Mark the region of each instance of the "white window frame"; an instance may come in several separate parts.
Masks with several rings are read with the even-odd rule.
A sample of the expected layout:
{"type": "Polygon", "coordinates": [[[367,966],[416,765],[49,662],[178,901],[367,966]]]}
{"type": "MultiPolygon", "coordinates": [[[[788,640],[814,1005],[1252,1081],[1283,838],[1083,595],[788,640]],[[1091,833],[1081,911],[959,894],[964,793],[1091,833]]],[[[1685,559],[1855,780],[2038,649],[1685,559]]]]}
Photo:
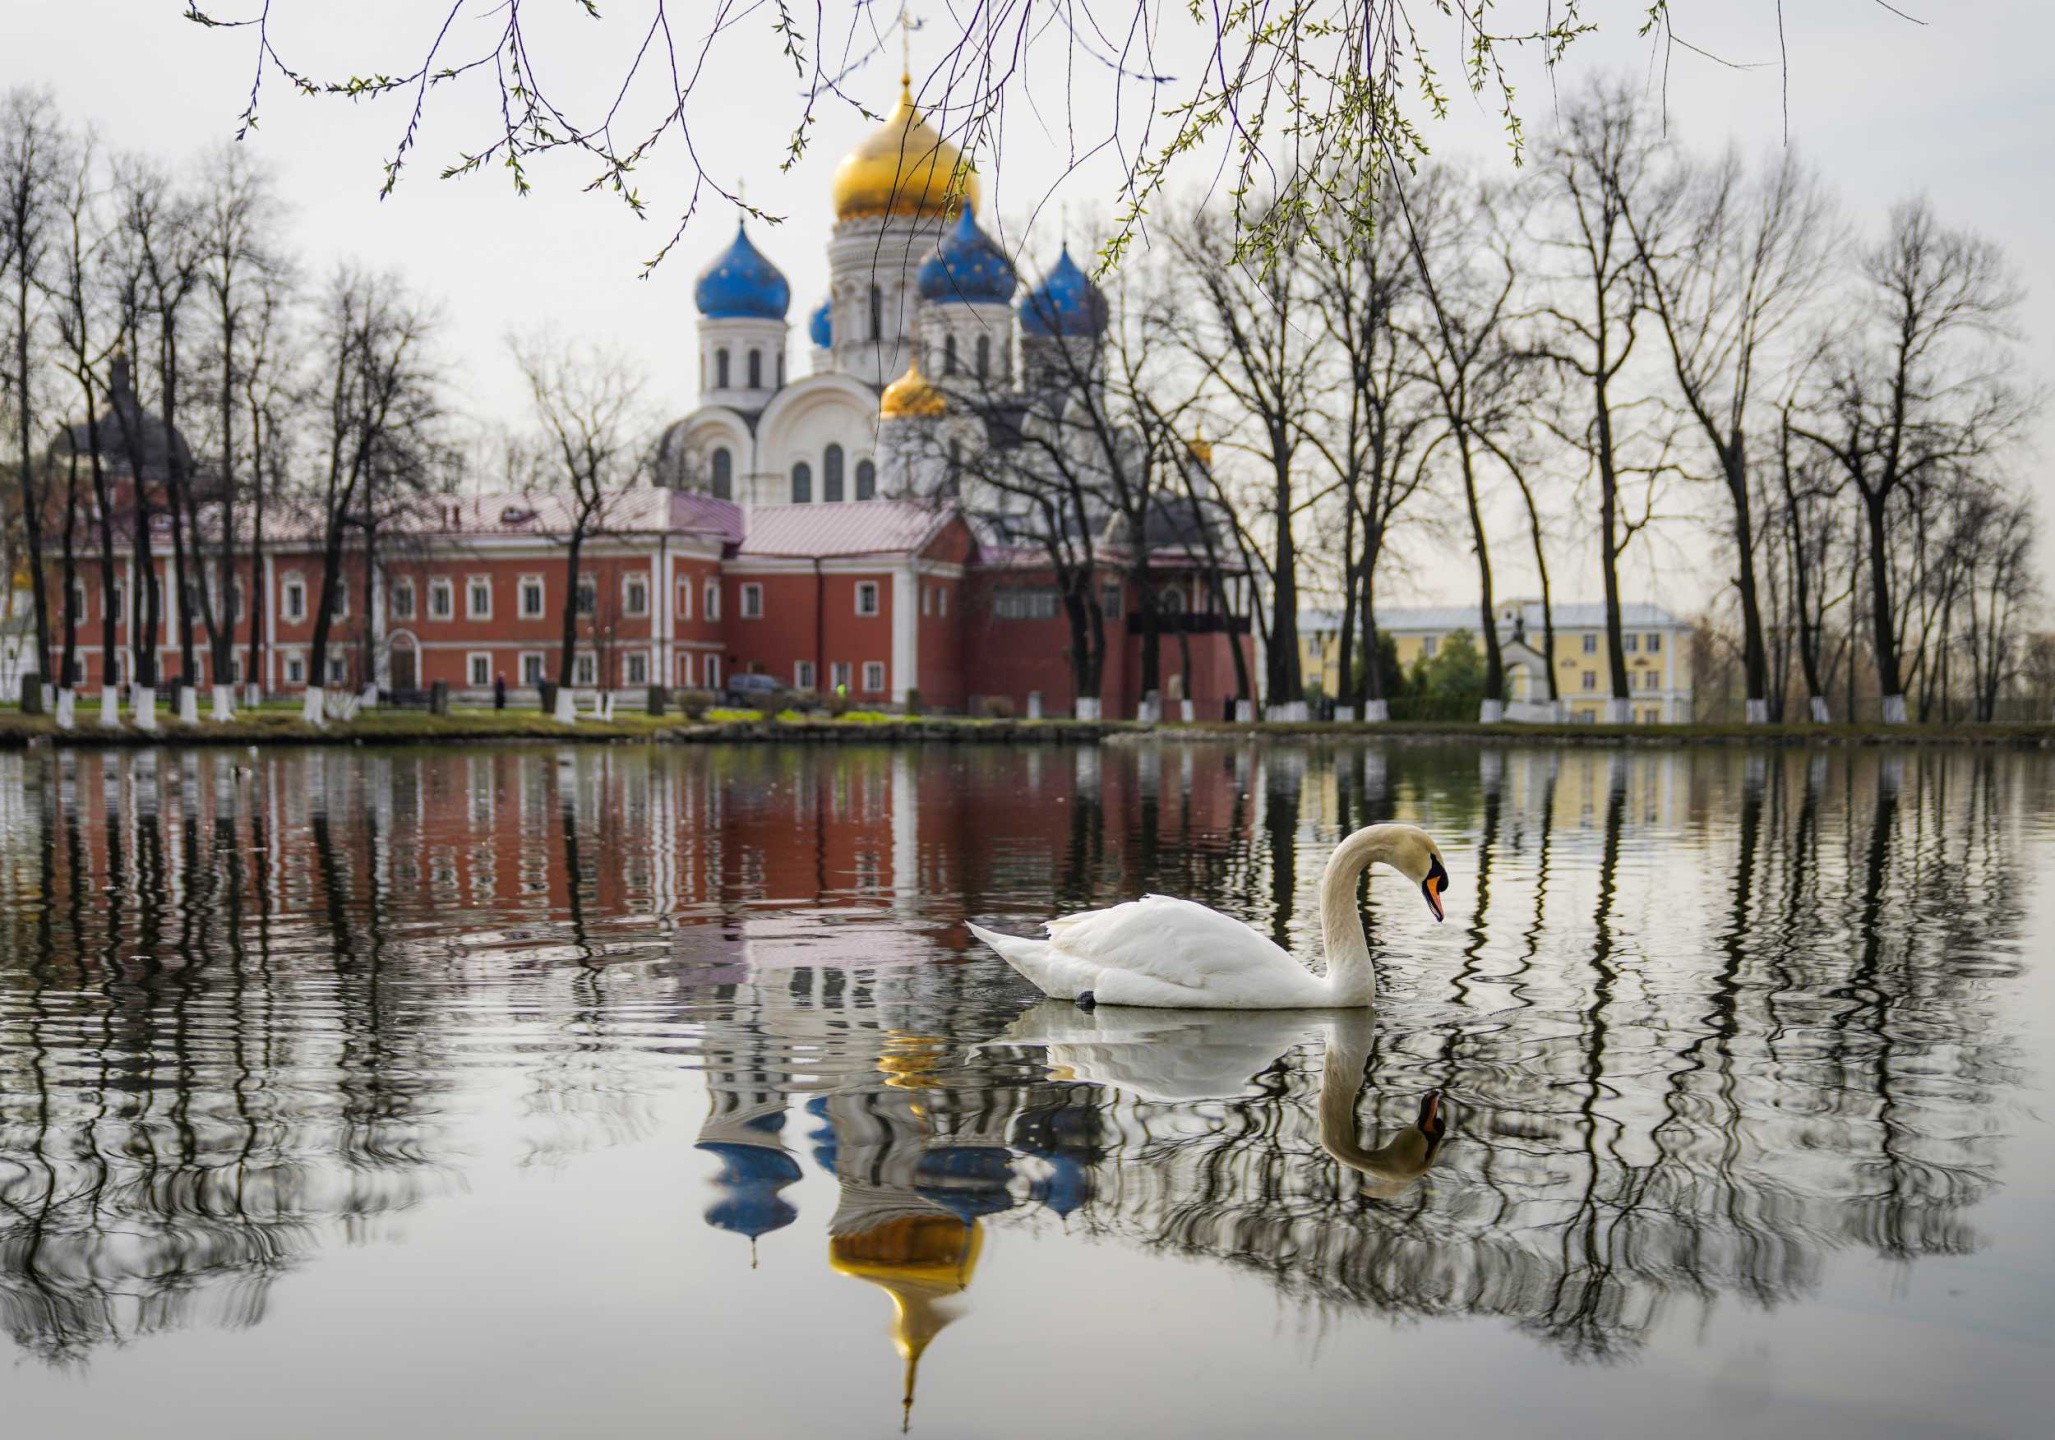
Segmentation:
{"type": "Polygon", "coordinates": [[[338,576],[332,594],[331,619],[346,619],[349,615],[350,590],[347,576],[338,576]]]}
{"type": "Polygon", "coordinates": [[[692,652],[688,650],[679,650],[674,654],[675,683],[687,689],[693,686],[692,652]]]}
{"type": "Polygon", "coordinates": [[[880,587],[877,581],[861,581],[855,585],[855,613],[861,617],[874,617],[881,614],[880,587]]]}
{"type": "Polygon", "coordinates": [[[938,585],[935,587],[937,596],[937,613],[939,617],[947,617],[949,613],[949,600],[950,592],[947,585],[938,585]]]}
{"type": "Polygon", "coordinates": [[[1581,650],[1584,655],[1595,655],[1597,651],[1597,634],[1586,632],[1581,637],[1581,650]]]}
{"type": "Polygon", "coordinates": [[[298,650],[288,650],[283,657],[283,668],[286,684],[304,686],[306,682],[306,655],[298,650]]]}
{"type": "Polygon", "coordinates": [[[814,690],[814,662],[810,660],[798,660],[794,666],[794,688],[801,690],[814,690]]]}
{"type": "Polygon", "coordinates": [[[343,654],[332,654],[328,656],[329,672],[329,685],[338,686],[348,683],[348,657],[343,654]]]}
{"type": "Polygon", "coordinates": [[[1421,649],[1421,658],[1432,659],[1436,653],[1438,637],[1430,635],[1423,638],[1421,649]]]}
{"type": "Polygon", "coordinates": [[[762,584],[757,582],[745,582],[740,588],[740,617],[745,620],[762,619],[764,613],[762,584]]]}
{"type": "Polygon", "coordinates": [[[517,584],[517,615],[523,619],[541,619],[547,616],[547,593],[545,576],[538,574],[524,574],[519,577],[517,584]],[[532,610],[530,606],[531,587],[534,603],[532,610]]]}
{"type": "Polygon", "coordinates": [[[1597,675],[1595,671],[1584,671],[1581,678],[1583,691],[1595,692],[1597,688],[1597,675]]]}
{"type": "MultiPolygon", "coordinates": [[[[306,585],[303,576],[292,574],[285,577],[281,584],[280,609],[281,617],[289,623],[304,623],[307,614],[306,585]]],[[[117,587],[116,602],[119,606],[119,588],[117,587]]]]}
{"type": "Polygon", "coordinates": [[[491,620],[493,613],[491,576],[484,574],[468,574],[465,579],[465,618],[470,621],[491,620]],[[476,603],[482,587],[484,602],[482,608],[476,603]]]}
{"type": "Polygon", "coordinates": [[[924,618],[933,614],[933,604],[934,592],[938,587],[923,585],[921,596],[921,613],[924,618]]]}
{"type": "Polygon", "coordinates": [[[475,689],[489,688],[493,682],[492,652],[466,652],[466,674],[469,687],[475,689]]]}
{"type": "Polygon", "coordinates": [[[597,655],[590,651],[583,651],[574,655],[573,674],[573,688],[586,689],[596,688],[598,683],[597,655]]]}
{"type": "Polygon", "coordinates": [[[679,578],[675,586],[675,618],[685,620],[692,619],[692,598],[693,584],[689,578],[679,578]]]}
{"type": "Polygon", "coordinates": [[[864,662],[862,674],[863,682],[863,694],[883,694],[887,689],[886,666],[882,661],[864,662]]]}
{"type": "Polygon", "coordinates": [[[624,683],[629,686],[641,687],[649,685],[651,671],[649,654],[641,650],[630,650],[624,654],[624,683]]]}
{"type": "Polygon", "coordinates": [[[721,588],[718,580],[710,579],[704,583],[703,591],[704,597],[703,617],[710,622],[718,622],[721,617],[721,588]]]}
{"type": "Polygon", "coordinates": [[[1658,632],[1648,634],[1645,638],[1645,652],[1649,654],[1656,654],[1661,652],[1662,646],[1662,635],[1658,632]]]}
{"type": "Polygon", "coordinates": [[[416,618],[415,605],[415,587],[412,578],[397,578],[392,583],[389,595],[389,614],[391,619],[398,621],[412,621],[416,618]]]}
{"type": "Polygon", "coordinates": [[[439,577],[429,581],[429,600],[426,618],[430,620],[451,620],[455,618],[455,583],[447,577],[439,577]]]}
{"type": "Polygon", "coordinates": [[[852,664],[846,662],[830,662],[830,684],[835,693],[844,693],[852,684],[852,664]]]}
{"type": "Polygon", "coordinates": [[[706,654],[702,661],[703,688],[710,690],[718,690],[721,684],[722,660],[718,654],[706,654]]]}
{"type": "Polygon", "coordinates": [[[650,613],[648,575],[638,571],[624,573],[622,580],[622,598],[623,614],[625,618],[645,618],[650,613]]]}
{"type": "Polygon", "coordinates": [[[1622,636],[1622,645],[1624,653],[1632,654],[1639,653],[1639,635],[1634,632],[1624,632],[1622,636]]]}
{"type": "Polygon", "coordinates": [[[517,672],[524,688],[537,688],[548,676],[548,658],[545,652],[535,651],[524,651],[519,654],[517,672]]]}

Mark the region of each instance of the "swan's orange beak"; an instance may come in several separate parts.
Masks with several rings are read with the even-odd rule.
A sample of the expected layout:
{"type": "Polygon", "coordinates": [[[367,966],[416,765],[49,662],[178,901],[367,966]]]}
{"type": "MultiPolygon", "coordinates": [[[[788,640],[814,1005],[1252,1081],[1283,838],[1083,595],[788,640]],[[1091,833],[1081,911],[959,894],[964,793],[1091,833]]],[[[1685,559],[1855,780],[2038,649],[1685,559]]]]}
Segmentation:
{"type": "Polygon", "coordinates": [[[1439,894],[1445,882],[1445,876],[1431,875],[1423,882],[1422,891],[1437,922],[1445,920],[1445,911],[1439,894]]]}

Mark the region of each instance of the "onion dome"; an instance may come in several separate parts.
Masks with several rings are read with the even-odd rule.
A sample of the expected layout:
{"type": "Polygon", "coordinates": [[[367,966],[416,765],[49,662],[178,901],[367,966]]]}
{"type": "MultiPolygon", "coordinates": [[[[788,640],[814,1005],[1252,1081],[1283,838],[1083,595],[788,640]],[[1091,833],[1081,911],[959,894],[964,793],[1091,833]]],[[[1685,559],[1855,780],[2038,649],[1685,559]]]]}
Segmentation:
{"type": "Polygon", "coordinates": [[[172,473],[175,463],[181,474],[192,478],[196,469],[191,449],[182,434],[169,427],[161,417],[142,408],[134,387],[127,351],[118,349],[111,360],[107,410],[92,420],[73,423],[59,433],[49,450],[53,459],[61,455],[87,455],[97,449],[105,463],[118,466],[138,465],[144,477],[165,477],[172,473]]]}
{"type": "Polygon", "coordinates": [[[700,275],[695,290],[696,307],[704,317],[716,319],[741,318],[783,320],[790,304],[790,288],[785,276],[758,251],[747,235],[745,226],[739,225],[733,244],[700,275]]]}
{"type": "Polygon", "coordinates": [[[810,315],[808,327],[809,336],[814,346],[823,349],[832,348],[832,299],[825,299],[810,315]]]}
{"type": "Polygon", "coordinates": [[[799,1211],[779,1193],[802,1177],[798,1162],[784,1151],[751,1144],[722,1142],[702,1142],[696,1148],[720,1159],[723,1169],[711,1182],[722,1195],[705,1211],[706,1222],[715,1227],[754,1239],[793,1223],[799,1211]]]}
{"type": "Polygon", "coordinates": [[[1106,329],[1109,308],[1102,292],[1072,259],[1065,244],[1058,261],[1041,284],[1029,293],[1019,309],[1023,334],[1044,338],[1098,336],[1106,329]]]}
{"type": "Polygon", "coordinates": [[[1210,468],[1213,461],[1213,443],[1204,437],[1202,430],[1197,430],[1187,443],[1187,453],[1192,462],[1202,467],[1210,468]]]}
{"type": "Polygon", "coordinates": [[[917,353],[912,358],[907,371],[884,389],[880,402],[880,416],[885,419],[904,418],[936,418],[947,412],[947,398],[922,374],[917,353]]]}
{"type": "Polygon", "coordinates": [[[957,221],[922,262],[917,274],[917,288],[922,299],[933,302],[1009,304],[1017,287],[1017,277],[1010,259],[976,223],[973,206],[966,204],[957,221]]]}
{"type": "Polygon", "coordinates": [[[909,76],[902,74],[899,99],[879,130],[863,141],[840,162],[833,181],[833,197],[837,220],[865,217],[948,217],[966,204],[975,205],[980,197],[975,175],[959,150],[940,135],[913,105],[909,76]]]}

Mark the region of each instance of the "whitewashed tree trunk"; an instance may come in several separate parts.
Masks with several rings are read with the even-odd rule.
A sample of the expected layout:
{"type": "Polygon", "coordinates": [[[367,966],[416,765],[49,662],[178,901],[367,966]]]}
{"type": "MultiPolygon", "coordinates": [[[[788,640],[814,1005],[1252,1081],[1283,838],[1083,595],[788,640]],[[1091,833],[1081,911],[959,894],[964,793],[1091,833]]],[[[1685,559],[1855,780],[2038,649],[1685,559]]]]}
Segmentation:
{"type": "Polygon", "coordinates": [[[196,725],[199,721],[198,690],[189,684],[179,687],[178,723],[183,726],[196,725]]]}
{"type": "Polygon", "coordinates": [[[1080,721],[1097,722],[1101,717],[1101,701],[1094,697],[1080,697],[1075,703],[1075,718],[1080,721]]]}
{"type": "Polygon", "coordinates": [[[1179,702],[1181,722],[1189,724],[1195,720],[1195,709],[1194,702],[1188,698],[1179,702]]]}
{"type": "Polygon", "coordinates": [[[252,682],[245,687],[245,703],[249,706],[254,708],[262,704],[263,692],[260,684],[252,682]]]}
{"type": "Polygon", "coordinates": [[[378,686],[374,683],[365,686],[358,698],[359,702],[358,707],[359,711],[374,710],[378,707],[378,686]]]}
{"type": "Polygon", "coordinates": [[[1363,720],[1368,723],[1387,723],[1389,719],[1389,701],[1381,699],[1365,701],[1363,720]]]}
{"type": "Polygon", "coordinates": [[[139,685],[132,687],[132,717],[137,730],[154,731],[158,728],[156,717],[156,691],[154,687],[139,685]]]}
{"type": "Polygon", "coordinates": [[[1826,724],[1831,722],[1831,713],[1827,702],[1824,697],[1815,695],[1810,698],[1809,705],[1810,717],[1814,723],[1826,724]]]}
{"type": "Polygon", "coordinates": [[[1027,719],[1039,722],[1043,717],[1043,706],[1042,693],[1038,691],[1031,691],[1028,696],[1027,709],[1027,719]]]}
{"type": "Polygon", "coordinates": [[[1893,725],[1902,725],[1908,723],[1908,714],[1906,698],[1903,694],[1882,696],[1882,713],[1883,723],[1893,725]]]}
{"type": "Polygon", "coordinates": [[[1236,722],[1244,724],[1253,723],[1255,715],[1255,709],[1254,702],[1249,700],[1238,700],[1236,704],[1235,715],[1236,722]]]}
{"type": "Polygon", "coordinates": [[[1505,711],[1504,703],[1498,700],[1487,699],[1480,701],[1479,724],[1497,724],[1503,722],[1505,711]]]}
{"type": "Polygon", "coordinates": [[[323,686],[311,685],[306,688],[303,697],[302,719],[304,723],[319,728],[325,726],[327,718],[326,711],[326,698],[323,686]]]}
{"type": "Polygon", "coordinates": [[[570,688],[560,686],[556,692],[553,717],[556,722],[566,725],[577,725],[576,699],[575,694],[570,688]]]}
{"type": "Polygon", "coordinates": [[[216,684],[211,687],[211,719],[218,723],[225,723],[233,720],[234,714],[233,685],[216,684]]]}
{"type": "Polygon", "coordinates": [[[1768,724],[1768,708],[1767,701],[1762,699],[1751,699],[1746,701],[1746,723],[1750,725],[1768,724]]]}
{"type": "Polygon", "coordinates": [[[75,692],[69,685],[57,689],[55,698],[54,709],[56,729],[67,731],[72,730],[75,726],[75,692]]]}
{"type": "Polygon", "coordinates": [[[1610,698],[1607,703],[1606,722],[1612,725],[1625,725],[1631,722],[1630,701],[1624,698],[1610,698]]]}

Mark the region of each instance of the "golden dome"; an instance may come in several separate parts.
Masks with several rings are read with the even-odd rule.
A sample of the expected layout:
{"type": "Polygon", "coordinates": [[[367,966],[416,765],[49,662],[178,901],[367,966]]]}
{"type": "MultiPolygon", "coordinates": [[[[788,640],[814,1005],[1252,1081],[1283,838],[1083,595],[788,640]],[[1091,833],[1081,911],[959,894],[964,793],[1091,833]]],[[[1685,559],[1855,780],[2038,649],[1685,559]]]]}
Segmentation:
{"type": "Polygon", "coordinates": [[[894,1302],[893,1340],[904,1362],[902,1407],[910,1417],[921,1356],[934,1337],[956,1317],[946,1302],[965,1291],[972,1279],[981,1250],[981,1227],[946,1214],[895,1216],[862,1232],[830,1237],[830,1266],[836,1272],[873,1283],[886,1291],[894,1302]]]}
{"type": "Polygon", "coordinates": [[[1210,468],[1213,460],[1213,444],[1203,436],[1203,430],[1196,430],[1187,445],[1187,452],[1191,459],[1200,466],[1210,468]]]}
{"type": "Polygon", "coordinates": [[[975,174],[958,149],[943,138],[914,106],[908,76],[902,73],[900,98],[880,128],[840,161],[832,186],[837,219],[891,216],[952,218],[967,201],[976,207],[980,195],[975,174]]]}
{"type": "Polygon", "coordinates": [[[947,397],[922,374],[917,353],[912,357],[907,371],[884,389],[880,401],[880,418],[935,418],[947,412],[947,397]]]}

